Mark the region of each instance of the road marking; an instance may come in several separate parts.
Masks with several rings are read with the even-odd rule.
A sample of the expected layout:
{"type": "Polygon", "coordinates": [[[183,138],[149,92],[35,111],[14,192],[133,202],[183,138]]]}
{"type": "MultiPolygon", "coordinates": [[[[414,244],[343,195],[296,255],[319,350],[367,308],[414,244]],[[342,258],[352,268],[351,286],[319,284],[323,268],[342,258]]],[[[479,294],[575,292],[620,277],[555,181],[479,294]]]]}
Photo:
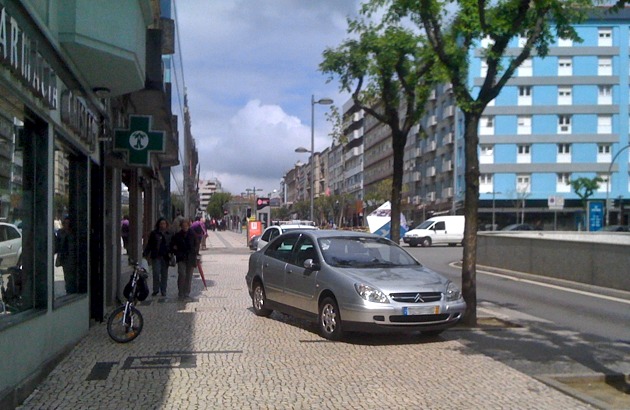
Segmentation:
{"type": "Polygon", "coordinates": [[[556,285],[525,279],[520,278],[498,273],[481,270],[478,269],[477,272],[492,276],[500,277],[518,282],[521,282],[549,288],[577,294],[584,295],[596,298],[617,302],[626,304],[630,305],[630,300],[627,300],[600,294],[574,289],[563,287],[556,285]]]}

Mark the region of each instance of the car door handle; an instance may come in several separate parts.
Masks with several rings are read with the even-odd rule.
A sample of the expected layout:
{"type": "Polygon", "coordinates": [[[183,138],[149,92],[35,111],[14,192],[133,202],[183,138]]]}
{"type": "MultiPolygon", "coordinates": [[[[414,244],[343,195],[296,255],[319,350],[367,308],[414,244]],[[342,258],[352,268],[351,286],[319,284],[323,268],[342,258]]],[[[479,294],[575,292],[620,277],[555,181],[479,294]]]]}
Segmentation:
{"type": "Polygon", "coordinates": [[[288,270],[286,271],[289,275],[290,274],[294,272],[290,269],[286,269],[288,270]]]}

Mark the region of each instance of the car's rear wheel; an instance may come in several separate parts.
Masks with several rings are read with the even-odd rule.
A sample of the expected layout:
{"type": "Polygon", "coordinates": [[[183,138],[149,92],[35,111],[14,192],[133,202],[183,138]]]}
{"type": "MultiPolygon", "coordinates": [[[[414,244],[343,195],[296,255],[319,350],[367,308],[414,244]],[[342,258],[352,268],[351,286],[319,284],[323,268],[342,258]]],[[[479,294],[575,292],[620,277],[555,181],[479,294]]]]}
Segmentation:
{"type": "Polygon", "coordinates": [[[430,238],[428,237],[424,237],[426,238],[422,238],[421,242],[421,246],[424,247],[430,247],[432,243],[430,238]]]}
{"type": "Polygon", "coordinates": [[[336,341],[341,340],[343,334],[341,317],[338,305],[335,299],[331,297],[327,297],[322,300],[319,309],[319,327],[321,336],[329,340],[336,341]]]}
{"type": "Polygon", "coordinates": [[[271,309],[266,308],[266,296],[264,288],[261,282],[257,280],[254,284],[252,295],[252,303],[254,312],[257,316],[266,317],[272,313],[271,309]]]}

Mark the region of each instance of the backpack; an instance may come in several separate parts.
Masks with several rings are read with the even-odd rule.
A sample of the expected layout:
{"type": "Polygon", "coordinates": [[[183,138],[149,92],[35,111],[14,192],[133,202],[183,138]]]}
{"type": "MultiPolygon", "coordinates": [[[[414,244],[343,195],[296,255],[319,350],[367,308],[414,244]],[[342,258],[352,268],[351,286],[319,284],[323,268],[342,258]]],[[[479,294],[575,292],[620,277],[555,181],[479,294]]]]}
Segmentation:
{"type": "MultiPolygon", "coordinates": [[[[143,275],[139,275],[139,277],[136,288],[136,294],[135,296],[138,301],[144,301],[148,296],[150,292],[147,281],[143,275]]],[[[123,291],[124,298],[129,298],[132,288],[132,279],[130,276],[130,279],[123,291]]]]}

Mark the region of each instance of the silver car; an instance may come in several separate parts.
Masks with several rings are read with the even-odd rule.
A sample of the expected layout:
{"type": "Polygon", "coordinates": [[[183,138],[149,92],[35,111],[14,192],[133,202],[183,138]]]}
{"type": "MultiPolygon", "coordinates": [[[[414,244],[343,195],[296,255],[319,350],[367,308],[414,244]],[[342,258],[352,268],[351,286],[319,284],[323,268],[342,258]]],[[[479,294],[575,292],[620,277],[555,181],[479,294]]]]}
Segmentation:
{"type": "Polygon", "coordinates": [[[463,314],[466,306],[458,286],[441,275],[424,267],[403,249],[389,240],[375,235],[333,230],[312,230],[308,231],[292,231],[276,238],[260,251],[253,253],[250,257],[246,281],[253,305],[254,313],[259,316],[268,316],[275,310],[317,321],[321,336],[331,340],[340,340],[345,331],[366,331],[378,329],[399,330],[416,330],[435,335],[456,324],[463,314]]]}

